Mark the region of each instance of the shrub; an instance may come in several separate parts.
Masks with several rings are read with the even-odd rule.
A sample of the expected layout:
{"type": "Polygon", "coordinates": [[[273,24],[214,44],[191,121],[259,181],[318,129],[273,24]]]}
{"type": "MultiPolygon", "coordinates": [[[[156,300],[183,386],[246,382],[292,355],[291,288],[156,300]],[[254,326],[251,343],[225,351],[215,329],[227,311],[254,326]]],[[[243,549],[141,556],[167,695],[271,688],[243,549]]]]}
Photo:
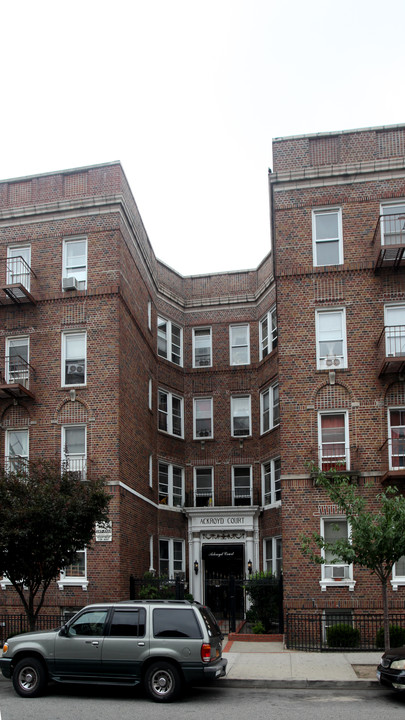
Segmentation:
{"type": "MultiPolygon", "coordinates": [[[[389,628],[390,645],[392,648],[399,647],[405,645],[405,629],[397,625],[390,625],[389,628]]],[[[384,648],[384,628],[382,627],[377,631],[376,638],[376,648],[384,648]]]]}
{"type": "Polygon", "coordinates": [[[357,647],[360,643],[360,632],[357,628],[353,628],[350,624],[340,623],[327,628],[326,634],[327,638],[327,643],[329,647],[340,648],[346,648],[357,647]]]}
{"type": "Polygon", "coordinates": [[[279,605],[281,601],[281,593],[279,580],[273,576],[271,572],[258,572],[251,575],[246,584],[246,590],[251,602],[251,607],[247,614],[247,620],[251,623],[253,627],[260,625],[263,629],[255,632],[265,633],[269,633],[274,625],[278,625],[279,615],[279,605]]]}
{"type": "Polygon", "coordinates": [[[254,634],[265,634],[265,628],[262,622],[261,621],[257,621],[252,627],[252,630],[254,634]]]}

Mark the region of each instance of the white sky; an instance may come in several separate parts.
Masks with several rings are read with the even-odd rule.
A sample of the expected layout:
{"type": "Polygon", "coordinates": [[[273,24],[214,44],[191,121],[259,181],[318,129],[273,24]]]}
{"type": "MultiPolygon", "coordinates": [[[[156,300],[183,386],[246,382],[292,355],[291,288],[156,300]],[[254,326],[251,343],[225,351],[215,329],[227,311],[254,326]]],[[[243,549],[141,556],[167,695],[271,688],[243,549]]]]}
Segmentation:
{"type": "Polygon", "coordinates": [[[0,0],[0,56],[1,78],[0,136],[0,175],[2,179],[120,160],[133,192],[156,256],[184,275],[256,267],[270,249],[269,211],[267,171],[272,166],[271,139],[275,137],[405,122],[405,0],[186,0],[0,0]]]}

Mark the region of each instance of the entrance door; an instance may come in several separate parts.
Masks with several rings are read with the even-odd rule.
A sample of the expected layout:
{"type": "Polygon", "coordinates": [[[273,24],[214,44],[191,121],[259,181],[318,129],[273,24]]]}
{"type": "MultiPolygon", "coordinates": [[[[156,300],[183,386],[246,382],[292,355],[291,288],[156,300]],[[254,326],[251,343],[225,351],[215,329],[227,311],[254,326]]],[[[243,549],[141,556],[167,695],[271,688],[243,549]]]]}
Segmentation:
{"type": "Polygon", "coordinates": [[[235,613],[236,618],[240,619],[244,618],[244,570],[244,545],[222,545],[202,545],[202,557],[204,561],[205,577],[205,603],[211,608],[218,620],[228,620],[231,614],[235,613]],[[234,587],[231,583],[231,577],[234,577],[234,587]]]}

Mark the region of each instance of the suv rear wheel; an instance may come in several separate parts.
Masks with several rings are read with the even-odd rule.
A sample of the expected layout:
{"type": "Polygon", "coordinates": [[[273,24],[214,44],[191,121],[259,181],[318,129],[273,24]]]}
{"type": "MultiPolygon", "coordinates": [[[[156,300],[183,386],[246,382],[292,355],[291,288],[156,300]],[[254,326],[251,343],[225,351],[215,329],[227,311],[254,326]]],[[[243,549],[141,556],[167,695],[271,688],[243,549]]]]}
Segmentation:
{"type": "Polygon", "coordinates": [[[14,669],[12,679],[15,691],[22,697],[36,697],[42,694],[47,682],[46,673],[45,668],[39,660],[33,657],[28,657],[19,661],[14,669]]]}
{"type": "Polygon", "coordinates": [[[181,691],[181,678],[178,670],[173,664],[163,661],[159,661],[150,665],[146,672],[145,679],[145,687],[150,698],[157,702],[169,702],[178,698],[181,691]]]}

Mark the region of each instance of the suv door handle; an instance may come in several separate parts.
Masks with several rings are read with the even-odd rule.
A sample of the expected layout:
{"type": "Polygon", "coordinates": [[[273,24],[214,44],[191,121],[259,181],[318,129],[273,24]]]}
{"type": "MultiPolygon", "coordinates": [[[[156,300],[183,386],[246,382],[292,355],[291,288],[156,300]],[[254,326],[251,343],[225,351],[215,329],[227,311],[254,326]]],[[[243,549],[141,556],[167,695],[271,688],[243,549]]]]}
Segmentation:
{"type": "Polygon", "coordinates": [[[97,646],[99,645],[99,641],[92,641],[88,640],[90,641],[86,641],[85,640],[86,644],[92,644],[93,646],[97,646]]]}
{"type": "Polygon", "coordinates": [[[139,644],[137,645],[142,647],[146,644],[144,642],[140,642],[136,643],[139,644]]]}

